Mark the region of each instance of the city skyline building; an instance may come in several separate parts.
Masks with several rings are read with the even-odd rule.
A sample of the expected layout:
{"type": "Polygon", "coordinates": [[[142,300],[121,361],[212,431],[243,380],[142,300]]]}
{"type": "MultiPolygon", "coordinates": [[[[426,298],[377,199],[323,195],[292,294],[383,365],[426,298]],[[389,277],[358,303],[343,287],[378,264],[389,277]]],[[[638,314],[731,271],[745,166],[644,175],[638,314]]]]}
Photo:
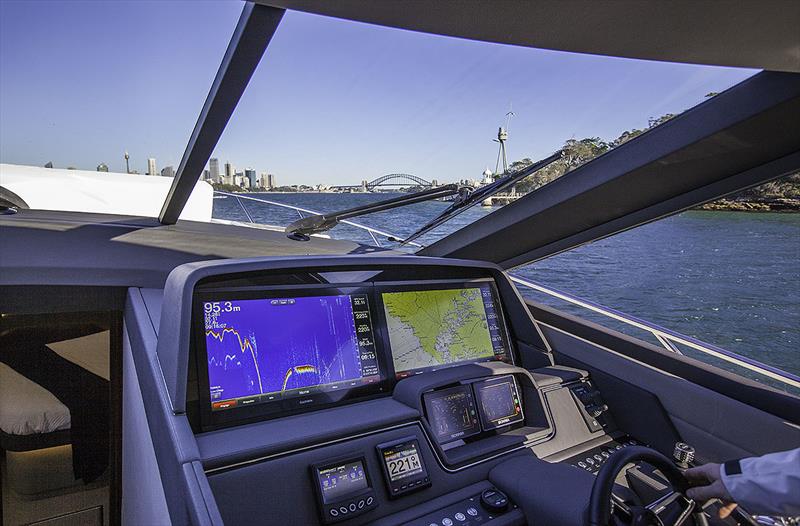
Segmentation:
{"type": "Polygon", "coordinates": [[[231,184],[235,184],[235,168],[232,163],[226,162],[224,166],[224,174],[223,183],[231,185],[231,184]]]}
{"type": "Polygon", "coordinates": [[[251,190],[258,187],[257,182],[257,177],[256,172],[253,168],[248,168],[244,170],[244,174],[248,181],[248,186],[251,190]]]}
{"type": "Polygon", "coordinates": [[[212,157],[209,161],[209,176],[210,180],[214,183],[220,183],[219,159],[212,157]]]}
{"type": "Polygon", "coordinates": [[[147,161],[147,175],[152,175],[150,176],[158,175],[157,169],[156,166],[156,159],[154,158],[148,158],[147,161]]]}
{"type": "Polygon", "coordinates": [[[267,175],[267,182],[266,187],[269,189],[273,189],[277,186],[276,182],[276,178],[275,175],[271,173],[267,175]]]}
{"type": "Polygon", "coordinates": [[[174,177],[175,175],[175,171],[173,166],[172,165],[168,165],[161,170],[161,176],[168,177],[174,177]]]}

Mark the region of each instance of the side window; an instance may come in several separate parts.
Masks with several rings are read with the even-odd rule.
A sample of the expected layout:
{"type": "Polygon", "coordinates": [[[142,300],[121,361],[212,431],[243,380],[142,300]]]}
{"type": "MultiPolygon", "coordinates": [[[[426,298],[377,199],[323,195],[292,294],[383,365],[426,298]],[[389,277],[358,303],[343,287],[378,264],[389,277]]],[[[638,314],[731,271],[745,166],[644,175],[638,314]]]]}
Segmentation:
{"type": "Polygon", "coordinates": [[[740,193],[515,270],[513,274],[535,287],[520,285],[520,292],[530,299],[708,363],[790,392],[800,393],[800,360],[796,357],[800,335],[800,174],[794,174],[740,193]],[[760,362],[764,368],[749,362],[760,362]]]}

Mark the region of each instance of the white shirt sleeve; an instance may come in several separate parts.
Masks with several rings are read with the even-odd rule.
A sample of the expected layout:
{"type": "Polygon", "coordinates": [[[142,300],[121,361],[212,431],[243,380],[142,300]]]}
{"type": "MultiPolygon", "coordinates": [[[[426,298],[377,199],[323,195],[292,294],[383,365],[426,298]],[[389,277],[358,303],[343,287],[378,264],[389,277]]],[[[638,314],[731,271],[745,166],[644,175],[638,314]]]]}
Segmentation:
{"type": "Polygon", "coordinates": [[[792,450],[768,454],[760,457],[746,458],[739,461],[726,462],[721,469],[722,482],[735,501],[750,513],[777,516],[793,516],[800,515],[800,448],[792,450]]]}

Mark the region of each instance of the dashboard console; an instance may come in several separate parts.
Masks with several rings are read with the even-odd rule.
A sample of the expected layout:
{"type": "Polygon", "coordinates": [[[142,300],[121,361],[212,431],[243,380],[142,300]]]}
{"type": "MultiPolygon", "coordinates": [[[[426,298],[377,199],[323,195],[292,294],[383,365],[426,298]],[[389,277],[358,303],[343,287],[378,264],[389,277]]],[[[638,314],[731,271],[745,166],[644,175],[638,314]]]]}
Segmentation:
{"type": "Polygon", "coordinates": [[[197,440],[199,459],[224,521],[234,523],[283,523],[362,524],[523,524],[522,500],[493,478],[505,460],[533,459],[541,465],[560,464],[569,472],[588,477],[610,446],[607,438],[616,428],[601,397],[585,372],[553,365],[545,342],[513,284],[498,268],[480,263],[376,256],[364,258],[349,257],[203,263],[174,272],[164,290],[164,304],[175,303],[177,324],[161,323],[157,350],[174,415],[185,413],[197,440]],[[271,487],[276,479],[294,499],[253,499],[256,488],[271,487]]]}

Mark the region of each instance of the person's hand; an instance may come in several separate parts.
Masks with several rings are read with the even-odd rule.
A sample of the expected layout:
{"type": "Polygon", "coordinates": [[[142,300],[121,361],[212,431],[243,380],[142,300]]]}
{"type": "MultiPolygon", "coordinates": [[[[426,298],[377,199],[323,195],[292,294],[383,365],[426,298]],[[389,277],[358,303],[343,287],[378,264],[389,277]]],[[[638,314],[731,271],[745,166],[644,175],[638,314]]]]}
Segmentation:
{"type": "Polygon", "coordinates": [[[722,519],[727,518],[737,506],[722,481],[720,464],[713,463],[709,463],[686,470],[684,474],[691,487],[687,492],[688,497],[698,502],[703,502],[715,498],[722,500],[722,506],[719,511],[719,517],[722,519]]]}

